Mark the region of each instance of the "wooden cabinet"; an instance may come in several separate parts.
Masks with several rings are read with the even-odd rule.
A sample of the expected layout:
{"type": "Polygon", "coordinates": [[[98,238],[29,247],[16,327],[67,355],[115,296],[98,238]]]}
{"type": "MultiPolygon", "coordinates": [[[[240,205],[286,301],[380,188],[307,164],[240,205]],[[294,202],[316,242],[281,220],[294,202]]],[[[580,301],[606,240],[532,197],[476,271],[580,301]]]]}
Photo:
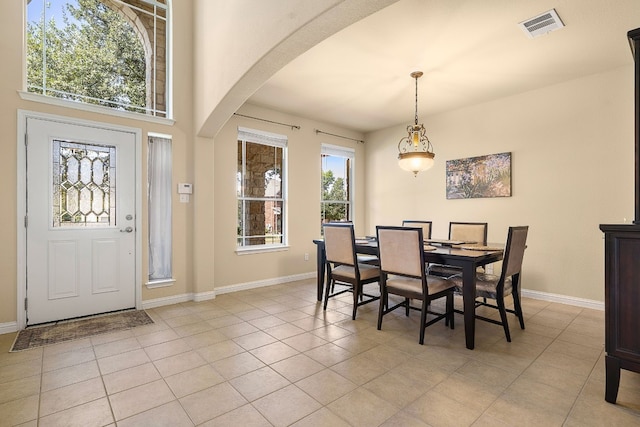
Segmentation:
{"type": "Polygon", "coordinates": [[[635,174],[635,219],[632,224],[608,225],[599,225],[605,235],[605,345],[606,357],[605,361],[606,375],[605,400],[614,404],[617,398],[621,368],[640,373],[640,56],[640,28],[628,32],[628,37],[635,64],[635,89],[634,93],[635,115],[635,174]]]}
{"type": "Polygon", "coordinates": [[[615,404],[618,392],[620,375],[620,368],[640,373],[640,225],[632,224],[622,225],[601,225],[600,229],[605,233],[605,325],[606,377],[605,400],[615,404]]]}

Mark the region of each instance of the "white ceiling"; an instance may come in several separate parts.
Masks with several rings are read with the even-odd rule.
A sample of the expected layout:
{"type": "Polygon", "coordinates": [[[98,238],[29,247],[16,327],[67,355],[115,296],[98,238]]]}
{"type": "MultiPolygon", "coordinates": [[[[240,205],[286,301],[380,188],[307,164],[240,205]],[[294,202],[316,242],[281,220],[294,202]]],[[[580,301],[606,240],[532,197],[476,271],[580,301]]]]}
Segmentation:
{"type": "Polygon", "coordinates": [[[414,122],[415,81],[409,76],[412,71],[421,70],[425,75],[419,79],[419,117],[423,117],[520,93],[628,65],[633,61],[626,35],[627,31],[640,27],[640,0],[401,0],[330,37],[295,59],[279,71],[249,99],[250,103],[364,132],[414,122]],[[534,39],[529,38],[519,27],[518,23],[555,8],[566,27],[534,39]]]}

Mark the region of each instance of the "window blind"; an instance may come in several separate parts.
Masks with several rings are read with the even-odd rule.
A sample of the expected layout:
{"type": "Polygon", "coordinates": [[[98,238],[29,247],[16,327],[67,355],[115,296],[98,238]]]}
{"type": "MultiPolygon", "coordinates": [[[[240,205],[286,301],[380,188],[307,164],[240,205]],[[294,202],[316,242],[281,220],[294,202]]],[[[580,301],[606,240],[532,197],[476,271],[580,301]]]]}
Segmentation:
{"type": "Polygon", "coordinates": [[[351,148],[333,145],[327,144],[322,144],[321,149],[321,155],[328,155],[342,157],[351,159],[355,159],[355,150],[351,149],[351,148]]]}
{"type": "Polygon", "coordinates": [[[249,141],[272,146],[279,147],[287,147],[288,140],[287,136],[263,131],[240,127],[238,129],[238,140],[249,141]]]}

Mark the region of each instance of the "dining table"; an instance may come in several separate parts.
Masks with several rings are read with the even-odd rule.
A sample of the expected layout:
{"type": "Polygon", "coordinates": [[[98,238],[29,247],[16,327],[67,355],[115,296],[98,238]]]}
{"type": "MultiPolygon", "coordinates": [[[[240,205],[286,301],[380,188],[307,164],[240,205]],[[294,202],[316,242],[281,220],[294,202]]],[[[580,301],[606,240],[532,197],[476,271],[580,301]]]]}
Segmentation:
{"type": "MultiPolygon", "coordinates": [[[[466,348],[472,350],[475,346],[475,327],[476,273],[478,268],[502,260],[504,244],[491,244],[482,246],[449,241],[444,239],[437,241],[433,240],[425,243],[424,257],[426,262],[447,265],[459,266],[462,270],[463,288],[462,292],[466,348]]],[[[316,239],[312,241],[316,244],[317,274],[317,296],[318,302],[322,300],[326,271],[326,258],[323,239],[316,239]]],[[[362,238],[355,241],[356,253],[361,254],[378,255],[377,241],[373,238],[362,238]]]]}

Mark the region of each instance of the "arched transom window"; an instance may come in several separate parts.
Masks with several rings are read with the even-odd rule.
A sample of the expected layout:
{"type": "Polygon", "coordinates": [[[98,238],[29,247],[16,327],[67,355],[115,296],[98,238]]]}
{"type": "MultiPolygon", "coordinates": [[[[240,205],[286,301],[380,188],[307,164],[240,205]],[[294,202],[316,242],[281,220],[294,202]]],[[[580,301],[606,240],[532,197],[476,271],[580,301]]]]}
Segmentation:
{"type": "Polygon", "coordinates": [[[161,117],[169,117],[167,32],[168,28],[168,0],[27,0],[27,47],[26,64],[28,92],[69,100],[100,105],[119,110],[129,111],[161,117]]]}

